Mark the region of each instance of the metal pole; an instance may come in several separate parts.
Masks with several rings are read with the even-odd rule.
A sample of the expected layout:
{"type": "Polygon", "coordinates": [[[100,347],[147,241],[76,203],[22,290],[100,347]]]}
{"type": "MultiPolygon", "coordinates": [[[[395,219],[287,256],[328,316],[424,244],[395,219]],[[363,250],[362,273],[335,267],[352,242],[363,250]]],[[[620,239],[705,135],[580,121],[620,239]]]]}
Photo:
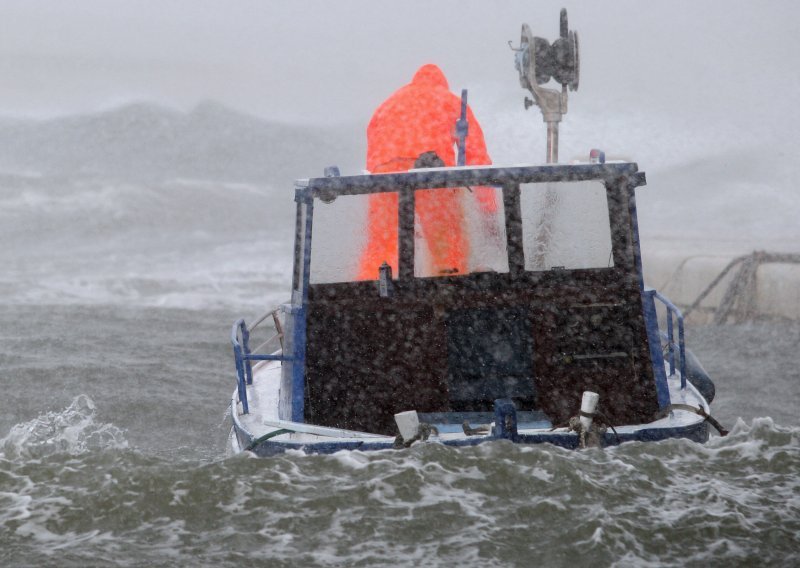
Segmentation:
{"type": "Polygon", "coordinates": [[[547,148],[546,163],[558,163],[558,129],[559,131],[558,121],[547,121],[547,148]]]}
{"type": "Polygon", "coordinates": [[[456,122],[457,145],[458,149],[457,160],[457,166],[466,166],[466,150],[465,146],[468,133],[467,108],[467,89],[463,89],[461,96],[461,112],[460,117],[456,122]]]}

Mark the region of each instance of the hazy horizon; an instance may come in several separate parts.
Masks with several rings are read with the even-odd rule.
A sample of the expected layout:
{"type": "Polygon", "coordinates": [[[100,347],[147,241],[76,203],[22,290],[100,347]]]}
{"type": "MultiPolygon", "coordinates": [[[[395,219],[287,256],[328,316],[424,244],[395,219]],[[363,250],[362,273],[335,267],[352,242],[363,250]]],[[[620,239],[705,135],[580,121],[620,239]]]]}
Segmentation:
{"type": "Polygon", "coordinates": [[[598,5],[593,2],[507,2],[497,5],[474,1],[408,2],[322,1],[272,2],[167,2],[156,5],[88,0],[66,3],[11,0],[0,4],[0,16],[7,25],[0,39],[0,70],[6,78],[0,90],[0,114],[39,117],[98,111],[141,99],[185,110],[208,98],[259,117],[306,121],[363,120],[385,96],[409,80],[415,69],[428,61],[442,66],[453,88],[504,90],[498,101],[519,108],[525,92],[518,85],[508,41],[518,44],[521,23],[529,23],[535,34],[553,40],[558,32],[558,13],[562,5],[568,8],[571,27],[578,31],[581,42],[581,86],[572,98],[575,108],[615,102],[614,108],[645,107],[684,114],[711,114],[733,107],[765,117],[787,108],[800,82],[797,69],[800,40],[795,32],[800,6],[792,2],[732,6],[726,1],[644,4],[627,0],[598,5]],[[769,104],[762,104],[762,85],[769,89],[769,104]]]}
{"type": "MultiPolygon", "coordinates": [[[[800,123],[796,101],[800,78],[799,3],[737,4],[716,0],[709,2],[640,3],[629,0],[608,3],[507,1],[500,4],[473,1],[409,2],[322,1],[225,3],[180,1],[152,4],[82,0],[70,3],[10,1],[0,3],[0,18],[8,25],[0,37],[0,117],[49,118],[101,112],[143,102],[186,113],[208,100],[264,121],[307,127],[344,124],[335,148],[316,161],[351,165],[344,174],[362,167],[366,125],[377,104],[408,80],[422,63],[435,62],[442,67],[454,92],[466,87],[495,164],[539,163],[544,160],[545,128],[537,108],[526,111],[509,41],[518,46],[520,26],[528,22],[535,35],[552,40],[557,36],[560,7],[567,6],[571,28],[580,34],[581,75],[579,91],[570,93],[569,111],[561,125],[561,162],[587,158],[590,148],[603,148],[609,157],[635,160],[648,174],[649,185],[640,194],[642,229],[665,236],[693,234],[706,245],[709,238],[737,240],[743,246],[797,247],[800,210],[792,148],[800,123]]],[[[281,185],[319,173],[319,163],[293,169],[281,185]]],[[[271,156],[266,147],[249,148],[247,136],[238,141],[239,156],[271,156]]],[[[305,150],[289,135],[280,149],[302,160],[305,150]]],[[[66,162],[73,148],[61,151],[47,138],[56,161],[66,162]]],[[[214,142],[214,129],[198,130],[214,142]]],[[[6,145],[3,155],[14,156],[14,148],[6,145]]]]}

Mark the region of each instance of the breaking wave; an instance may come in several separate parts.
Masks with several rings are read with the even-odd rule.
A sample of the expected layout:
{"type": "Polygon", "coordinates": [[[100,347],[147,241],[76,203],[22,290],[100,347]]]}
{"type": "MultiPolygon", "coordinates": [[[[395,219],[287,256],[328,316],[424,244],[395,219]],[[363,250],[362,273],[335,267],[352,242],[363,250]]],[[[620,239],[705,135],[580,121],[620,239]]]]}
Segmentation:
{"type": "Polygon", "coordinates": [[[800,429],[780,427],[767,417],[738,422],[727,438],[714,438],[705,446],[682,440],[629,444],[605,450],[568,451],[548,446],[520,447],[503,441],[459,450],[435,444],[375,453],[343,452],[325,457],[292,453],[269,459],[252,459],[242,456],[209,462],[162,460],[125,449],[116,436],[99,444],[72,443],[78,454],[49,454],[34,467],[0,460],[5,485],[0,528],[7,558],[65,565],[159,565],[182,564],[234,566],[244,561],[274,565],[353,566],[548,565],[688,566],[697,565],[795,565],[800,559],[800,478],[800,429]]]}
{"type": "Polygon", "coordinates": [[[92,399],[85,395],[80,395],[64,410],[47,412],[30,421],[13,426],[7,436],[0,440],[0,459],[10,460],[31,459],[43,459],[58,454],[78,455],[97,450],[127,448],[128,444],[121,429],[109,423],[99,423],[95,420],[96,406],[92,399]]]}
{"type": "Polygon", "coordinates": [[[113,181],[81,177],[54,178],[0,174],[0,235],[5,245],[0,253],[5,272],[0,276],[0,296],[2,303],[27,304],[124,304],[194,309],[255,307],[262,309],[284,300],[289,288],[291,265],[292,200],[288,193],[276,207],[270,201],[271,190],[244,183],[180,180],[148,183],[113,181]],[[281,290],[281,295],[265,296],[264,290],[281,290]]]}

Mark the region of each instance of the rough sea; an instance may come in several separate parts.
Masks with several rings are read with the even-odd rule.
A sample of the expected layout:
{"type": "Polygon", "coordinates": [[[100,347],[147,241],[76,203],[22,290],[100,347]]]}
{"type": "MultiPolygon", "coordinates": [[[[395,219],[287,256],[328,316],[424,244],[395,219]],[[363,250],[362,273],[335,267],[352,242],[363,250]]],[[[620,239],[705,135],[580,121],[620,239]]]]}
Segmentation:
{"type": "Polygon", "coordinates": [[[0,193],[0,566],[800,566],[800,379],[797,353],[800,323],[766,322],[688,328],[688,342],[716,382],[715,417],[732,432],[702,445],[682,440],[629,444],[605,450],[567,451],[548,446],[522,447],[500,442],[458,450],[431,444],[398,451],[307,456],[293,453],[269,459],[226,455],[228,402],[235,385],[229,334],[235,317],[251,320],[287,297],[291,224],[276,222],[291,210],[290,194],[278,206],[275,195],[256,185],[182,180],[154,183],[108,181],[88,175],[60,178],[28,172],[3,174],[0,193]]]}

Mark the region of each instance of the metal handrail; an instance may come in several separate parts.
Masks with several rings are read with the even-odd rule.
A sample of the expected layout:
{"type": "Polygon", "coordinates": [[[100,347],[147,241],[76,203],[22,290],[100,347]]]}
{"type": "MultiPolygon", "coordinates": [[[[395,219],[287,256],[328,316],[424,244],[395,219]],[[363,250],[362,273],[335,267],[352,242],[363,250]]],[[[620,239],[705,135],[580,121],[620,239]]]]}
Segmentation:
{"type": "Polygon", "coordinates": [[[244,414],[249,414],[249,408],[246,390],[246,379],[244,350],[243,345],[246,345],[248,340],[248,333],[243,319],[239,319],[234,323],[231,335],[231,340],[233,347],[237,377],[237,383],[239,399],[242,404],[242,409],[244,414]],[[239,341],[239,331],[242,330],[242,342],[239,341]]]}
{"type": "Polygon", "coordinates": [[[686,363],[685,346],[684,323],[684,317],[680,310],[667,298],[656,291],[653,296],[660,301],[666,307],[667,313],[667,332],[665,338],[667,342],[669,356],[670,376],[675,375],[675,348],[678,347],[679,357],[679,366],[681,378],[681,389],[686,389],[686,363]],[[675,343],[673,317],[677,321],[678,327],[678,344],[675,343]]]}
{"type": "Polygon", "coordinates": [[[246,386],[253,383],[252,365],[250,361],[286,361],[292,359],[283,355],[283,332],[277,316],[278,309],[275,309],[262,316],[257,322],[248,328],[244,319],[237,320],[233,325],[231,336],[237,375],[237,386],[239,399],[242,404],[243,413],[248,415],[249,409],[246,386]],[[250,350],[249,345],[250,332],[271,315],[274,319],[279,332],[257,348],[255,354],[250,350]],[[281,355],[258,354],[258,351],[274,339],[279,336],[281,344],[281,355]]]}
{"type": "Polygon", "coordinates": [[[256,351],[260,350],[265,346],[276,338],[280,339],[281,349],[284,349],[284,337],[283,328],[278,313],[279,315],[280,308],[276,308],[267,312],[258,318],[255,323],[251,324],[247,329],[250,333],[258,327],[262,323],[271,316],[276,330],[276,334],[268,339],[257,348],[256,351]]]}

